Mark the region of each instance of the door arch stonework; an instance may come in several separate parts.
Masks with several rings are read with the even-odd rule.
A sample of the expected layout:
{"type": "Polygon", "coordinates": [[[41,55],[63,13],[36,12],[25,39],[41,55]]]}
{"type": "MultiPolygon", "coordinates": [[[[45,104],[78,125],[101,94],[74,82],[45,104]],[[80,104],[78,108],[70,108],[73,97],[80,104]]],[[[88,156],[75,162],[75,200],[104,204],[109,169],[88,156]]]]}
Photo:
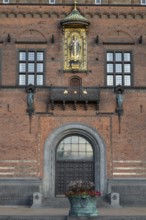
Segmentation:
{"type": "Polygon", "coordinates": [[[91,143],[94,148],[95,164],[95,175],[95,189],[99,191],[103,194],[106,192],[106,152],[105,145],[103,140],[100,136],[95,129],[92,128],[87,125],[79,123],[68,123],[70,124],[65,124],[62,126],[56,129],[50,134],[46,140],[44,147],[44,168],[43,187],[42,189],[44,197],[54,197],[55,195],[55,159],[56,149],[59,143],[62,139],[68,135],[74,134],[78,134],[83,136],[87,138],[91,143]]]}

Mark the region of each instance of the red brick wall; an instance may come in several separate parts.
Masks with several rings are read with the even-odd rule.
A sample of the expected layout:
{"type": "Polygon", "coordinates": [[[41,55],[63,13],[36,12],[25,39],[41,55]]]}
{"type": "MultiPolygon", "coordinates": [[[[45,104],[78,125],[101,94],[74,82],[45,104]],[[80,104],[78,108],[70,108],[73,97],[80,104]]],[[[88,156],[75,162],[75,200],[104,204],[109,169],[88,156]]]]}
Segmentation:
{"type": "MultiPolygon", "coordinates": [[[[63,33],[60,25],[60,21],[63,17],[61,13],[69,13],[72,7],[47,6],[36,6],[32,7],[26,6],[6,6],[0,8],[0,41],[4,42],[0,44],[1,54],[1,86],[17,86],[17,49],[36,48],[45,49],[46,53],[46,86],[68,86],[70,77],[76,75],[82,78],[82,82],[83,86],[101,86],[101,98],[99,112],[101,113],[96,115],[95,107],[90,105],[87,111],[84,110],[83,106],[77,105],[77,111],[73,110],[72,105],[67,105],[65,111],[61,110],[61,106],[56,105],[52,116],[34,114],[31,123],[31,134],[30,131],[30,123],[28,115],[26,111],[27,107],[26,100],[27,95],[25,89],[0,87],[0,177],[42,177],[43,173],[43,154],[45,141],[49,134],[56,128],[65,123],[74,122],[80,122],[96,129],[106,144],[107,168],[108,178],[117,177],[146,177],[145,170],[146,146],[145,148],[146,112],[146,94],[145,79],[146,81],[145,66],[146,55],[145,48],[145,9],[141,7],[98,7],[98,11],[96,7],[80,7],[80,9],[90,20],[90,24],[87,37],[88,39],[88,64],[89,74],[83,73],[61,73],[63,62],[63,33]],[[119,135],[119,124],[117,115],[115,113],[116,103],[114,90],[105,88],[105,54],[107,49],[116,50],[130,50],[133,54],[133,75],[135,87],[145,87],[138,90],[136,88],[124,90],[124,113],[121,119],[121,132],[119,135]],[[124,41],[127,39],[135,45],[104,45],[103,42],[118,40],[117,30],[124,34],[118,38],[124,41]],[[26,35],[30,39],[43,39],[47,40],[48,44],[19,44],[14,42],[25,39],[26,35]],[[12,39],[10,43],[6,43],[6,38],[9,33],[12,39]],[[143,45],[138,44],[138,40],[141,35],[143,36],[143,45]],[[51,44],[51,37],[53,33],[55,37],[55,43],[51,44]],[[99,44],[95,45],[95,39],[98,34],[99,38],[99,44]],[[29,33],[30,29],[36,31],[32,37],[29,33]],[[8,15],[8,17],[2,17],[8,15]]],[[[37,89],[35,93],[35,112],[45,112],[49,94],[48,89],[37,89]]]]}

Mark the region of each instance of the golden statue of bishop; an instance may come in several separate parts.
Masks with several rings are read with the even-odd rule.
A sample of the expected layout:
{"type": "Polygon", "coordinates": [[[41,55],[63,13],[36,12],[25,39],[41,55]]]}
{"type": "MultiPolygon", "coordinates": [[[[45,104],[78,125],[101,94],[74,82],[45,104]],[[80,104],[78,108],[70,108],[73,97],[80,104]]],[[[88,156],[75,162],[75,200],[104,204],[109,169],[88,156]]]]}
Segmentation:
{"type": "Polygon", "coordinates": [[[71,41],[69,46],[70,50],[70,61],[73,62],[79,62],[80,60],[81,51],[81,47],[80,43],[78,39],[74,34],[73,37],[71,41]]]}

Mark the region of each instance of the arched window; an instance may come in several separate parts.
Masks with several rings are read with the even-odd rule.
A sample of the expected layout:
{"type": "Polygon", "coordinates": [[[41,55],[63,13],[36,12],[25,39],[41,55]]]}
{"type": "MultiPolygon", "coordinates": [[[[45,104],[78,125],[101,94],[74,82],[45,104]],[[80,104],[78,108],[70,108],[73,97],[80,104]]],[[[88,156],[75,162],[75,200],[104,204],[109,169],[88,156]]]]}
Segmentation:
{"type": "Polygon", "coordinates": [[[70,79],[70,86],[73,87],[81,87],[82,85],[81,78],[77,77],[74,77],[70,79]]]}
{"type": "Polygon", "coordinates": [[[88,141],[84,138],[80,136],[69,136],[61,141],[57,149],[57,160],[93,160],[93,151],[92,147],[88,141]]]}

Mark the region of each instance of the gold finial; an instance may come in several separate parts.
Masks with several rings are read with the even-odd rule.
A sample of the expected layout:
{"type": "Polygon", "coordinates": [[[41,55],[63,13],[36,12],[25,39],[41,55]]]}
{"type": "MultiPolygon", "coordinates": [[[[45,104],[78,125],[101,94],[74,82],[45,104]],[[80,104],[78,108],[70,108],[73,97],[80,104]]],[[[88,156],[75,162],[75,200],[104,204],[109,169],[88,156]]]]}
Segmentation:
{"type": "Polygon", "coordinates": [[[76,11],[77,0],[74,0],[74,8],[76,11]]]}

